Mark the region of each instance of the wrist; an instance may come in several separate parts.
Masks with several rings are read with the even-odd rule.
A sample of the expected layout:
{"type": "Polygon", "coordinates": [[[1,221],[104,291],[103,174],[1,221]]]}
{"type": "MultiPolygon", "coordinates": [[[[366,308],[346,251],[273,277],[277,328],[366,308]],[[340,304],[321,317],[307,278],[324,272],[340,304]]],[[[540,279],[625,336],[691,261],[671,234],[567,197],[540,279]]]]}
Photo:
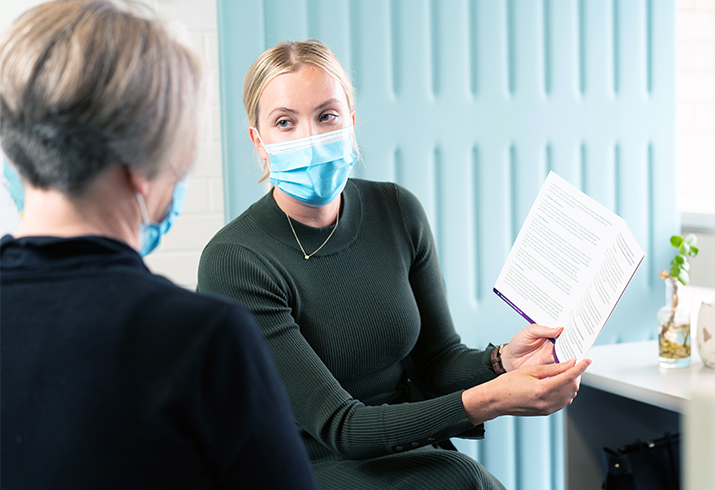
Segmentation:
{"type": "Polygon", "coordinates": [[[462,403],[468,419],[475,426],[495,418],[500,415],[497,408],[499,399],[498,391],[493,385],[494,381],[490,381],[473,387],[462,392],[462,403]]]}

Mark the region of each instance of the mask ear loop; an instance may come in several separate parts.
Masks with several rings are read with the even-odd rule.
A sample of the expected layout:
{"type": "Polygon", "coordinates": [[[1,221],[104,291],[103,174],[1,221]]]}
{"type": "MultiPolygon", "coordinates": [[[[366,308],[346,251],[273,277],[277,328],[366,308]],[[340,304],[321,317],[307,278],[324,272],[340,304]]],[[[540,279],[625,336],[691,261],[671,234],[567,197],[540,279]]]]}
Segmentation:
{"type": "Polygon", "coordinates": [[[142,218],[144,224],[150,223],[150,221],[147,210],[146,206],[145,201],[142,194],[138,192],[136,192],[136,194],[139,205],[142,218]]]}
{"type": "MultiPolygon", "coordinates": [[[[264,173],[264,177],[262,178],[266,178],[271,174],[270,165],[270,161],[268,158],[267,160],[263,160],[265,166],[263,171],[264,173]],[[268,169],[268,174],[266,175],[265,167],[266,168],[268,169]]],[[[257,127],[252,127],[252,128],[255,132],[257,137],[267,154],[269,154],[266,146],[261,137],[259,131],[258,133],[257,127]]]]}
{"type": "Polygon", "coordinates": [[[258,139],[266,152],[268,153],[268,151],[265,144],[262,139],[256,127],[252,127],[251,130],[252,128],[255,132],[258,139]]]}

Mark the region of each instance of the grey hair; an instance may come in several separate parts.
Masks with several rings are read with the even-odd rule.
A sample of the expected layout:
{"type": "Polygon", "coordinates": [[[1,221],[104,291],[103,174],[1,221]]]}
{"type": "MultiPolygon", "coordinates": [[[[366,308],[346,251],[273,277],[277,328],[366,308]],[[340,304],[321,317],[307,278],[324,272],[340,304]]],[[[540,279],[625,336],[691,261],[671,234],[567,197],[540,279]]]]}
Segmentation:
{"type": "Polygon", "coordinates": [[[189,167],[195,156],[199,130],[206,101],[206,71],[202,61],[190,50],[172,38],[157,20],[140,16],[131,11],[132,4],[126,1],[121,5],[109,0],[61,0],[43,4],[25,12],[11,26],[0,41],[0,141],[3,151],[25,180],[34,187],[57,190],[73,197],[82,196],[96,177],[113,164],[124,164],[152,179],[168,162],[189,167]]]}

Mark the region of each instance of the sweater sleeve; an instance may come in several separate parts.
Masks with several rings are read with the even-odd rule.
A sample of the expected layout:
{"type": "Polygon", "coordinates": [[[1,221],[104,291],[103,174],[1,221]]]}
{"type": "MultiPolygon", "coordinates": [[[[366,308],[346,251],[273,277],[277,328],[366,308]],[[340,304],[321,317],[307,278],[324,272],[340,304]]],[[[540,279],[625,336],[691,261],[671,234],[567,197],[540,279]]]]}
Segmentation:
{"type": "Polygon", "coordinates": [[[338,382],[301,334],[300,328],[291,316],[290,280],[277,272],[275,268],[252,251],[234,243],[214,241],[207,246],[202,255],[199,268],[199,290],[226,296],[246,305],[254,314],[273,353],[276,364],[286,386],[296,419],[301,428],[332,451],[348,459],[361,459],[375,457],[435,443],[473,428],[466,415],[461,400],[461,391],[456,391],[425,401],[392,405],[367,406],[351,396],[338,382]]]}
{"type": "Polygon", "coordinates": [[[415,380],[422,390],[433,395],[440,395],[469,388],[497,377],[490,365],[490,359],[494,346],[490,344],[484,351],[470,348],[463,344],[454,327],[449,309],[434,242],[427,218],[421,205],[416,197],[404,188],[395,185],[398,200],[405,224],[406,232],[412,241],[414,257],[410,271],[410,283],[420,312],[421,326],[420,335],[411,355],[415,380]]]}

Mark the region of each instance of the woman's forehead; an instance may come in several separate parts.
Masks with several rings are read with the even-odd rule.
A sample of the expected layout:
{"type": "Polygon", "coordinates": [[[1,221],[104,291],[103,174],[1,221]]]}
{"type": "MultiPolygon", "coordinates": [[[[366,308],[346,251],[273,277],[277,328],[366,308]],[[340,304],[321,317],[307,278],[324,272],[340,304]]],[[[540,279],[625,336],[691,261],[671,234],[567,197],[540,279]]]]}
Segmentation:
{"type": "Polygon", "coordinates": [[[323,69],[313,64],[307,63],[295,71],[281,74],[273,78],[266,86],[260,98],[259,104],[265,116],[276,108],[283,107],[295,110],[311,110],[330,100],[334,100],[347,106],[347,98],[339,80],[323,69]]]}

